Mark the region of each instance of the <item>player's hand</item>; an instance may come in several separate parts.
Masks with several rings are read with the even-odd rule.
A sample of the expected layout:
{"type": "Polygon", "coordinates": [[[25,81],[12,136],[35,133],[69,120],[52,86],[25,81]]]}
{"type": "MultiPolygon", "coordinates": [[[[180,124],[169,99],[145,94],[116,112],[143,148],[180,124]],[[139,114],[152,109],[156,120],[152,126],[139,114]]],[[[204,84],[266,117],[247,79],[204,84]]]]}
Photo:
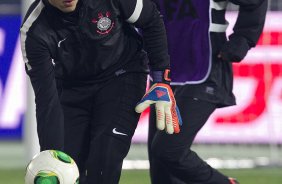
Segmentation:
{"type": "Polygon", "coordinates": [[[179,133],[180,131],[180,125],[182,125],[182,120],[177,106],[176,103],[172,90],[169,84],[161,83],[155,83],[148,91],[137,105],[135,109],[136,112],[139,113],[143,112],[146,109],[152,104],[154,104],[156,109],[156,125],[159,130],[163,130],[165,129],[168,134],[179,133]]]}
{"type": "Polygon", "coordinates": [[[250,48],[246,39],[242,37],[234,36],[230,38],[230,40],[225,43],[221,49],[219,55],[218,53],[218,58],[222,59],[223,61],[234,62],[240,62],[246,56],[248,51],[250,48]]]}

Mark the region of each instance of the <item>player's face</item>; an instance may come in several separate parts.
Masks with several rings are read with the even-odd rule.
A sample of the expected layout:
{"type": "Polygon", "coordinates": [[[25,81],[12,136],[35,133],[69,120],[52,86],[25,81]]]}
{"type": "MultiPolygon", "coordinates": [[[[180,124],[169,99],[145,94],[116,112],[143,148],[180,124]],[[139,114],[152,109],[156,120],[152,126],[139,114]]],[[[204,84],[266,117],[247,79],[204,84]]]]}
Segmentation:
{"type": "Polygon", "coordinates": [[[50,4],[54,6],[63,12],[67,13],[70,12],[74,11],[76,7],[78,0],[49,0],[50,4]]]}

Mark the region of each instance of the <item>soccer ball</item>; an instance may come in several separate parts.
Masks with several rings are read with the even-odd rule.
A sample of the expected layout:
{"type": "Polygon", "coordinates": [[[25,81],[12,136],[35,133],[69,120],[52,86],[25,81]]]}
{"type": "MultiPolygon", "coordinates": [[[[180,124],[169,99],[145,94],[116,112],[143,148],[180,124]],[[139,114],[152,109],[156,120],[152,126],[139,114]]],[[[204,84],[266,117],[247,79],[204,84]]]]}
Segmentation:
{"type": "Polygon", "coordinates": [[[78,168],[76,164],[72,158],[70,156],[63,152],[55,150],[47,150],[42,152],[41,152],[32,159],[31,161],[28,165],[26,171],[25,180],[25,184],[78,184],[79,182],[79,173],[78,168]]]}

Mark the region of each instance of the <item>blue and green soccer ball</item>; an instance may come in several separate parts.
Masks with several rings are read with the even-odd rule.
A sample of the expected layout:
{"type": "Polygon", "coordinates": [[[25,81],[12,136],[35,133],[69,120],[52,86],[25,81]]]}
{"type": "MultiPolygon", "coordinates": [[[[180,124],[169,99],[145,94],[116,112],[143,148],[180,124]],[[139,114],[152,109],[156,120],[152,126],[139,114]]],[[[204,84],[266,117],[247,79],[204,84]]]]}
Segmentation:
{"type": "Polygon", "coordinates": [[[79,173],[78,168],[76,164],[72,158],[70,156],[63,152],[55,150],[48,150],[41,152],[33,158],[27,167],[26,172],[25,180],[25,184],[78,184],[79,182],[79,173]]]}

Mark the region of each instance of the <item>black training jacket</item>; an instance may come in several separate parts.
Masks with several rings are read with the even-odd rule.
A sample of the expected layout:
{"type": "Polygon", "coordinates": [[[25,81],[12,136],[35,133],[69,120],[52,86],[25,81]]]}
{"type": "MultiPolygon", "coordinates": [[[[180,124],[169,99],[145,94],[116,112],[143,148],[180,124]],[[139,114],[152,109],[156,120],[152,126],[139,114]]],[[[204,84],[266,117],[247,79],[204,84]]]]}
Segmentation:
{"type": "Polygon", "coordinates": [[[24,19],[21,29],[21,44],[23,57],[26,65],[26,71],[30,78],[35,94],[37,118],[37,123],[48,123],[48,121],[55,121],[62,122],[63,118],[56,86],[56,81],[62,81],[69,84],[81,84],[95,82],[99,82],[126,72],[148,72],[147,61],[147,54],[149,59],[149,65],[151,70],[162,70],[169,67],[169,57],[167,51],[167,43],[165,29],[159,13],[154,3],[150,0],[80,0],[75,11],[71,13],[63,13],[56,8],[50,5],[47,0],[36,0],[30,7],[24,19]],[[140,28],[142,32],[142,37],[138,33],[136,28],[140,28]],[[142,48],[146,48],[146,54],[142,48]]]}

